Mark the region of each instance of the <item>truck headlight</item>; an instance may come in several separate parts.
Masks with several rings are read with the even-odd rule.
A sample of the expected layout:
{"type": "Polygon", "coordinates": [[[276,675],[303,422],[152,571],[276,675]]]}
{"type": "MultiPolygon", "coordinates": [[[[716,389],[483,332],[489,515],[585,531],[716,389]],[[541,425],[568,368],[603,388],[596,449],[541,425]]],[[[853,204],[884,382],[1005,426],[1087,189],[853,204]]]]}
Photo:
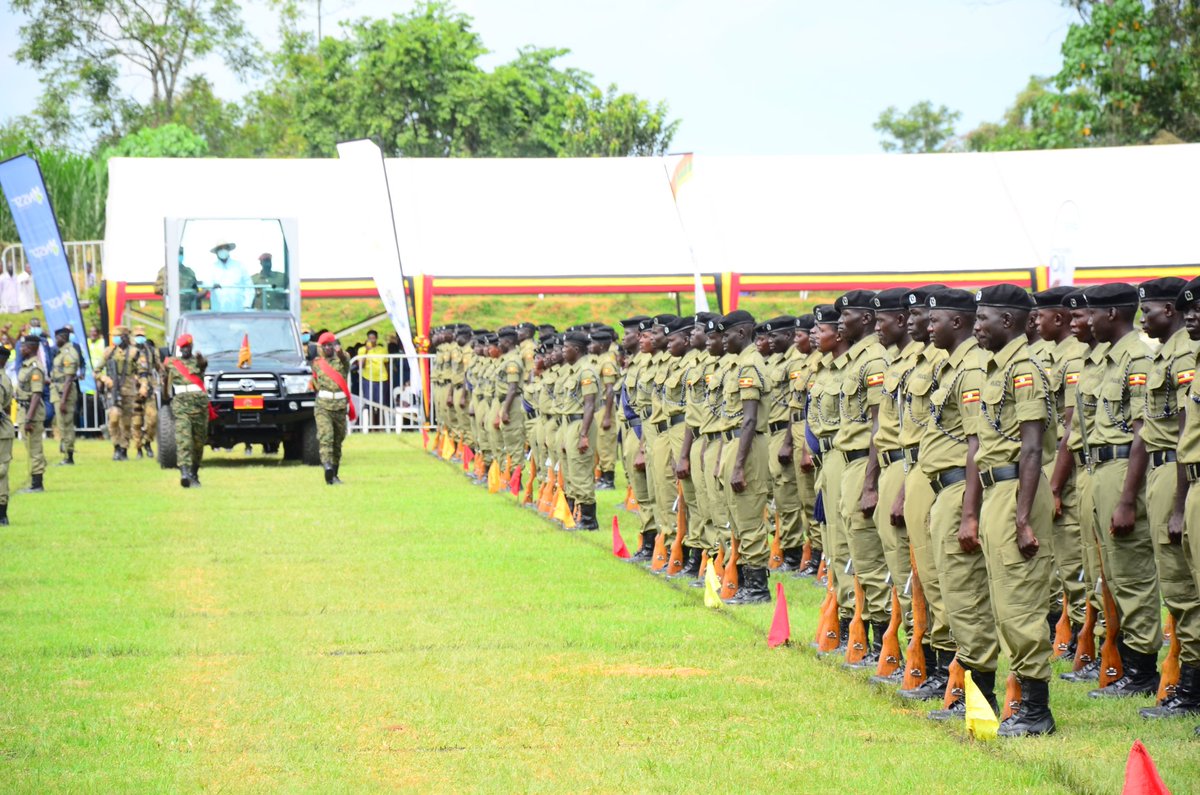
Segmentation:
{"type": "Polygon", "coordinates": [[[299,375],[286,375],[283,377],[285,390],[287,394],[302,394],[309,391],[309,384],[312,376],[301,374],[299,375]]]}

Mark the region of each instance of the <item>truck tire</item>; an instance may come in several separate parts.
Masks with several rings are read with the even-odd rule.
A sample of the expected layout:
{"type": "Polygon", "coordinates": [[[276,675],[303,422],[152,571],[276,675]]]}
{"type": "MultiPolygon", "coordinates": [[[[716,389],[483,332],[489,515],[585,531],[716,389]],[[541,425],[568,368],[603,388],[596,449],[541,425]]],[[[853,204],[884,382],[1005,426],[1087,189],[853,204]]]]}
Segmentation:
{"type": "Polygon", "coordinates": [[[158,461],[162,469],[173,469],[177,467],[177,453],[173,412],[170,403],[161,407],[158,414],[157,442],[158,452],[158,461]]]}
{"type": "Polygon", "coordinates": [[[305,423],[300,433],[301,455],[303,463],[310,466],[317,466],[321,464],[319,445],[315,418],[305,423]]]}

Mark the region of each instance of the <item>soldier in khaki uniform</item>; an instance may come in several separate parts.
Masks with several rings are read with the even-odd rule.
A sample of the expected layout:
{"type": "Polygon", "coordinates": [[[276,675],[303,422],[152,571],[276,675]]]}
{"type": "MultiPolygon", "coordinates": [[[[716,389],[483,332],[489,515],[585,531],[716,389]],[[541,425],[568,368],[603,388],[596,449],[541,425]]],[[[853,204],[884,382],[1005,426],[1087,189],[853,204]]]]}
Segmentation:
{"type": "Polygon", "coordinates": [[[145,398],[140,398],[135,401],[133,419],[131,425],[131,445],[137,452],[136,458],[154,457],[152,442],[157,433],[158,407],[155,396],[160,392],[161,378],[161,363],[158,349],[147,339],[145,326],[133,327],[134,341],[139,353],[147,364],[147,377],[149,391],[145,398]]]}
{"type": "Polygon", "coordinates": [[[579,530],[597,530],[594,484],[594,454],[597,432],[595,413],[599,391],[598,375],[591,363],[584,361],[589,343],[588,335],[580,331],[566,333],[563,349],[566,370],[558,380],[558,393],[561,397],[560,406],[562,410],[560,432],[566,459],[565,489],[571,509],[577,516],[576,525],[579,530]]]}
{"type": "MultiPolygon", "coordinates": [[[[1178,465],[1184,480],[1177,487],[1173,515],[1167,529],[1173,543],[1179,543],[1187,559],[1195,583],[1200,589],[1200,491],[1193,483],[1200,478],[1200,381],[1195,378],[1197,362],[1193,359],[1179,364],[1184,368],[1175,373],[1179,405],[1183,413],[1182,431],[1178,443],[1178,465]],[[1182,527],[1178,515],[1180,502],[1184,503],[1182,527]]],[[[1156,709],[1142,710],[1144,717],[1168,717],[1194,715],[1200,710],[1200,675],[1197,671],[1197,658],[1200,653],[1193,643],[1180,649],[1181,669],[1179,683],[1174,697],[1156,709]]],[[[1200,277],[1187,283],[1179,294],[1175,307],[1183,314],[1185,328],[1193,346],[1200,342],[1200,277]]],[[[1181,647],[1186,636],[1180,633],[1181,647]]],[[[1194,731],[1200,735],[1200,725],[1194,731]]]]}
{"type": "Polygon", "coordinates": [[[624,369],[618,384],[620,408],[622,458],[627,480],[632,487],[633,495],[638,504],[638,513],[641,524],[639,548],[629,561],[639,563],[651,560],[659,527],[655,515],[644,459],[641,453],[643,422],[636,403],[637,389],[642,369],[649,364],[650,355],[641,348],[642,325],[653,321],[647,316],[639,315],[621,320],[623,331],[622,346],[626,357],[624,369]]]}
{"type": "Polygon", "coordinates": [[[799,506],[799,517],[804,541],[809,547],[809,560],[795,571],[794,577],[812,577],[818,572],[823,546],[820,524],[815,520],[817,468],[812,458],[816,452],[810,447],[807,432],[809,387],[823,356],[814,342],[816,321],[814,314],[804,314],[797,318],[793,338],[793,345],[799,356],[793,361],[787,374],[787,390],[789,394],[789,438],[785,439],[779,453],[779,461],[790,460],[794,470],[799,506]]]}
{"type": "MultiPolygon", "coordinates": [[[[980,409],[967,459],[969,474],[979,474],[964,495],[962,544],[981,543],[987,562],[988,584],[997,632],[1011,659],[1011,670],[1020,682],[1022,697],[1020,705],[998,730],[1003,738],[1054,733],[1055,723],[1049,707],[1049,689],[1051,645],[1044,618],[1049,597],[1053,563],[1049,548],[1053,531],[1053,506],[1043,469],[1055,446],[1055,411],[1043,365],[1030,356],[1025,331],[1034,299],[1019,286],[1000,284],[977,291],[976,336],[981,346],[992,353],[980,395],[980,409]]],[[[996,662],[994,653],[982,666],[994,670],[996,662]]]]}
{"type": "Polygon", "coordinates": [[[675,533],[675,517],[671,508],[675,498],[673,483],[668,487],[668,467],[657,460],[665,450],[666,440],[659,441],[659,436],[666,433],[665,426],[660,434],[660,425],[665,425],[665,412],[657,393],[670,356],[666,349],[666,324],[676,319],[675,315],[661,314],[641,324],[641,349],[650,355],[648,362],[640,369],[636,385],[635,406],[642,420],[641,458],[645,471],[655,517],[659,532],[668,546],[675,533]]]}
{"type": "Polygon", "coordinates": [[[764,516],[771,481],[767,440],[764,436],[768,424],[765,404],[769,399],[772,388],[766,374],[766,363],[752,343],[755,321],[751,314],[742,309],[724,315],[717,325],[725,340],[726,356],[735,357],[735,377],[725,380],[722,411],[729,424],[723,435],[724,448],[721,454],[720,469],[732,523],[731,531],[737,536],[743,569],[737,594],[726,602],[741,605],[770,602],[771,596],[767,586],[770,543],[764,516]]]}
{"type": "Polygon", "coordinates": [[[768,462],[772,478],[772,498],[779,529],[779,541],[783,558],[777,571],[782,572],[799,570],[803,554],[804,532],[796,470],[792,462],[790,447],[792,441],[791,420],[792,373],[801,374],[803,358],[794,345],[796,318],[790,315],[780,315],[764,322],[757,327],[756,332],[766,343],[768,354],[766,358],[768,378],[772,385],[769,399],[762,408],[768,412],[768,462]]]}
{"type": "Polygon", "coordinates": [[[850,346],[840,382],[839,425],[833,444],[845,462],[839,506],[853,564],[853,573],[864,593],[863,618],[870,628],[871,642],[864,663],[877,664],[882,638],[890,620],[890,592],[887,585],[888,572],[884,550],[875,522],[880,466],[875,440],[888,356],[875,334],[874,292],[855,289],[838,298],[840,332],[850,346]]]}
{"type": "Polygon", "coordinates": [[[682,377],[686,398],[685,421],[679,456],[675,468],[675,477],[684,484],[685,498],[690,487],[694,503],[688,503],[688,533],[684,542],[690,552],[684,571],[693,578],[690,587],[704,587],[704,573],[699,566],[705,551],[715,558],[717,539],[709,481],[705,474],[703,458],[706,443],[703,428],[709,415],[706,410],[708,381],[717,360],[708,350],[708,323],[717,321],[721,316],[707,311],[695,314],[689,338],[691,358],[686,362],[682,377]]]}
{"type": "Polygon", "coordinates": [[[1141,437],[1150,367],[1150,352],[1133,325],[1138,308],[1137,289],[1127,284],[1107,284],[1088,288],[1083,292],[1089,308],[1092,329],[1097,341],[1112,343],[1106,355],[1094,423],[1088,429],[1092,476],[1093,506],[1105,576],[1120,618],[1120,651],[1125,676],[1106,687],[1090,692],[1093,697],[1153,695],[1158,689],[1157,655],[1162,643],[1161,602],[1151,532],[1146,512],[1144,485],[1148,462],[1145,444],[1141,437]]]}
{"type": "Polygon", "coordinates": [[[1183,542],[1186,469],[1178,465],[1176,448],[1180,446],[1181,411],[1186,411],[1187,389],[1194,377],[1197,345],[1190,338],[1175,303],[1186,284],[1182,279],[1167,277],[1144,282],[1138,288],[1144,331],[1162,344],[1153,357],[1147,384],[1144,418],[1141,434],[1150,461],[1146,489],[1146,505],[1163,600],[1175,623],[1175,633],[1180,643],[1180,685],[1165,704],[1139,710],[1146,719],[1200,713],[1200,689],[1196,674],[1200,671],[1200,597],[1183,542]]]}
{"type": "MultiPolygon", "coordinates": [[[[934,290],[926,297],[930,343],[947,355],[936,362],[931,374],[932,391],[928,393],[928,420],[919,448],[919,468],[935,496],[927,519],[938,590],[951,637],[931,636],[932,656],[927,657],[928,677],[917,689],[899,691],[902,697],[921,700],[941,699],[948,684],[950,663],[955,659],[968,670],[988,702],[995,706],[995,677],[998,641],[988,584],[988,567],[973,526],[964,534],[964,498],[978,499],[979,484],[970,454],[973,447],[984,379],[984,356],[974,335],[976,302],[973,294],[957,289],[934,290]]],[[[958,693],[948,709],[932,711],[934,719],[949,719],[965,715],[964,694],[958,693]]],[[[927,575],[919,559],[918,572],[924,586],[927,575]]]]}
{"type": "Polygon", "coordinates": [[[501,402],[494,421],[495,427],[500,431],[504,468],[509,469],[523,461],[526,442],[526,416],[523,407],[519,401],[523,384],[527,376],[524,359],[517,347],[518,333],[516,327],[506,326],[497,330],[501,355],[497,368],[498,377],[497,398],[501,402]]]}
{"type": "Polygon", "coordinates": [[[114,447],[113,461],[128,460],[128,448],[130,443],[135,404],[139,398],[144,399],[149,394],[148,363],[133,343],[128,326],[117,326],[111,344],[105,350],[101,361],[96,367],[99,382],[103,385],[109,397],[108,426],[111,441],[114,447]]]}
{"type": "Polygon", "coordinates": [[[31,485],[21,493],[34,493],[44,491],[43,477],[47,464],[44,452],[45,418],[46,412],[42,400],[44,387],[47,379],[37,354],[42,340],[36,336],[30,335],[23,338],[21,344],[22,363],[17,375],[14,397],[19,407],[17,424],[23,431],[30,465],[31,485]]]}
{"type": "Polygon", "coordinates": [[[60,451],[63,455],[61,464],[74,465],[73,455],[75,447],[76,429],[75,429],[78,388],[77,382],[81,363],[78,351],[70,341],[70,331],[62,327],[55,332],[56,350],[51,371],[51,398],[55,405],[55,434],[59,441],[60,451]]]}
{"type": "MultiPolygon", "coordinates": [[[[12,449],[15,436],[15,429],[10,412],[4,409],[0,414],[0,526],[9,526],[8,503],[10,494],[9,481],[9,469],[12,458],[12,449]]],[[[10,407],[14,399],[14,386],[5,369],[11,351],[6,347],[0,345],[0,406],[10,407]]]]}
{"type": "MultiPolygon", "coordinates": [[[[676,496],[682,495],[682,504],[677,502],[675,506],[677,520],[679,511],[683,511],[689,531],[681,543],[684,557],[684,566],[677,574],[668,576],[694,579],[700,575],[701,546],[697,541],[698,535],[692,531],[691,522],[703,520],[699,515],[696,490],[692,480],[678,477],[678,468],[683,456],[684,437],[687,430],[687,395],[686,374],[697,354],[692,345],[692,332],[695,327],[695,316],[686,316],[667,323],[667,352],[671,357],[664,366],[662,382],[657,391],[665,415],[666,431],[659,436],[666,439],[663,464],[665,468],[664,481],[676,496]]],[[[671,529],[670,538],[673,544],[677,531],[677,521],[671,529]]]]}
{"type": "Polygon", "coordinates": [[[588,350],[595,356],[600,378],[601,400],[598,407],[597,467],[601,471],[596,483],[596,490],[615,490],[615,464],[617,456],[618,433],[616,387],[620,372],[616,357],[611,349],[615,336],[611,328],[601,327],[590,333],[591,343],[588,350]]]}
{"type": "Polygon", "coordinates": [[[705,377],[705,405],[702,413],[703,419],[699,428],[702,441],[702,476],[708,497],[711,516],[711,535],[709,539],[709,556],[715,559],[724,549],[728,561],[731,525],[731,519],[726,489],[721,477],[721,457],[724,444],[724,435],[730,424],[724,413],[725,382],[736,377],[736,357],[727,354],[723,333],[719,328],[721,316],[706,321],[706,350],[710,358],[705,377]]]}

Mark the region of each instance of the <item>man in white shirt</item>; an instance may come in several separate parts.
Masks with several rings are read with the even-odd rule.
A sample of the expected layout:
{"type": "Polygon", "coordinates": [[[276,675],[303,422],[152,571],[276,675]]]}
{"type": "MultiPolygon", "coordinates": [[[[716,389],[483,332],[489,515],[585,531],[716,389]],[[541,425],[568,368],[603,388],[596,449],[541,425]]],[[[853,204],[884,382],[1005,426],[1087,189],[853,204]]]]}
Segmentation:
{"type": "Polygon", "coordinates": [[[247,272],[240,262],[230,257],[230,253],[237,245],[233,243],[220,243],[211,250],[217,257],[212,269],[210,303],[212,311],[227,312],[240,311],[250,307],[253,295],[253,287],[247,272]]]}
{"type": "Polygon", "coordinates": [[[33,280],[29,263],[25,263],[24,269],[16,278],[17,288],[18,312],[31,312],[35,310],[36,298],[33,280]]]}
{"type": "Polygon", "coordinates": [[[7,314],[17,314],[19,310],[17,283],[10,266],[4,266],[0,271],[0,313],[7,314]]]}

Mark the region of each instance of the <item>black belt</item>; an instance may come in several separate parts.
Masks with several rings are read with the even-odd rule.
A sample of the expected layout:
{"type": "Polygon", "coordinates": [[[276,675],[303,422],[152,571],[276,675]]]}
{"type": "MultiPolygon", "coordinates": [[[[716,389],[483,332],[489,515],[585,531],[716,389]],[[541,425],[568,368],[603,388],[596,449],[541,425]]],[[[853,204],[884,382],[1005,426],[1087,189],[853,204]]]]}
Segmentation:
{"type": "Polygon", "coordinates": [[[560,416],[560,424],[563,424],[576,421],[580,421],[584,418],[582,414],[565,414],[560,416]]]}
{"type": "Polygon", "coordinates": [[[1086,468],[1088,465],[1087,457],[1083,451],[1079,450],[1072,453],[1074,459],[1077,465],[1086,468]]]}
{"type": "Polygon", "coordinates": [[[931,488],[936,495],[949,486],[966,481],[966,470],[964,466],[950,469],[943,470],[931,477],[930,482],[931,488]]]}
{"type": "Polygon", "coordinates": [[[1149,453],[1149,462],[1151,468],[1156,468],[1168,463],[1173,463],[1177,461],[1177,452],[1174,450],[1167,450],[1165,451],[1157,451],[1149,453]]]}
{"type": "Polygon", "coordinates": [[[832,451],[834,444],[834,436],[821,437],[818,438],[819,447],[822,454],[832,451]]]}
{"type": "Polygon", "coordinates": [[[660,422],[654,424],[656,431],[660,433],[665,433],[670,428],[684,422],[686,418],[686,414],[680,413],[669,418],[669,420],[660,422]]]}
{"type": "Polygon", "coordinates": [[[720,431],[711,431],[701,434],[705,439],[710,441],[718,439],[724,437],[724,432],[720,431]]]}
{"type": "Polygon", "coordinates": [[[30,401],[19,401],[18,399],[17,404],[20,408],[28,409],[30,401]]]}
{"type": "Polygon", "coordinates": [[[893,463],[904,459],[905,455],[904,450],[889,450],[880,453],[882,466],[886,467],[893,463]]]}
{"type": "Polygon", "coordinates": [[[992,468],[979,473],[980,482],[985,489],[1001,482],[1015,480],[1019,478],[1019,467],[1015,464],[1011,464],[992,468]]]}
{"type": "MultiPolygon", "coordinates": [[[[725,441],[730,441],[742,437],[742,430],[740,427],[729,431],[720,432],[725,441]]],[[[755,435],[761,434],[758,430],[754,430],[755,435]]]]}
{"type": "Polygon", "coordinates": [[[802,411],[792,412],[792,421],[795,423],[802,423],[806,420],[804,414],[802,411]]]}
{"type": "Polygon", "coordinates": [[[532,419],[538,417],[538,411],[535,409],[525,409],[527,417],[532,419]]]}
{"type": "Polygon", "coordinates": [[[1131,445],[1106,445],[1108,446],[1095,447],[1091,448],[1091,454],[1092,460],[1096,463],[1102,463],[1119,459],[1127,459],[1130,457],[1131,445]]]}
{"type": "Polygon", "coordinates": [[[638,413],[640,417],[643,421],[649,419],[649,418],[653,412],[653,409],[649,409],[645,414],[638,413]]]}
{"type": "Polygon", "coordinates": [[[1185,473],[1186,479],[1190,482],[1200,480],[1200,464],[1185,464],[1185,473]]]}
{"type": "Polygon", "coordinates": [[[700,438],[701,434],[698,426],[689,425],[688,428],[691,430],[693,439],[700,438]]]}
{"type": "Polygon", "coordinates": [[[789,424],[787,420],[777,421],[768,425],[768,431],[770,434],[774,434],[787,428],[789,424]]]}
{"type": "Polygon", "coordinates": [[[865,449],[864,450],[848,451],[843,451],[842,454],[847,464],[869,456],[869,450],[865,449]]]}

